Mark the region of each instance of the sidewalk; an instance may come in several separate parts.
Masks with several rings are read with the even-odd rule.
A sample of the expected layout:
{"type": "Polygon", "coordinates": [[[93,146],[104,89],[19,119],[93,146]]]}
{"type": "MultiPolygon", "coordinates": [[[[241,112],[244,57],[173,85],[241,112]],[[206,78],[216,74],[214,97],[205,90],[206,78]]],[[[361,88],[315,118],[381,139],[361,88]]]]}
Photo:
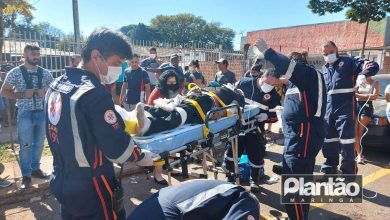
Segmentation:
{"type": "MultiPolygon", "coordinates": [[[[41,198],[45,198],[51,194],[49,187],[49,180],[44,180],[40,179],[32,178],[32,187],[28,189],[24,190],[19,190],[18,187],[20,186],[21,176],[19,165],[17,161],[12,161],[14,162],[4,163],[5,168],[4,173],[0,175],[1,179],[7,177],[7,179],[13,183],[11,186],[4,188],[0,188],[0,206],[7,204],[8,205],[14,203],[26,201],[31,200],[29,201],[41,200],[41,198]]],[[[41,169],[47,172],[51,172],[53,168],[53,160],[52,156],[47,156],[41,158],[41,169]]],[[[130,175],[144,171],[133,163],[126,163],[122,173],[125,175],[130,175]]]]}

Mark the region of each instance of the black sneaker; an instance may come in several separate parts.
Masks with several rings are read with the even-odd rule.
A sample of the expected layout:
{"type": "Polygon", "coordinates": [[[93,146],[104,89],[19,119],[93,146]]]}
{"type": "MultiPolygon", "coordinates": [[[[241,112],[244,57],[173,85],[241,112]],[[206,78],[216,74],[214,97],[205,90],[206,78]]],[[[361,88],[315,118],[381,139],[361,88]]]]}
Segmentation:
{"type": "Polygon", "coordinates": [[[258,182],[251,180],[250,183],[250,191],[253,193],[259,193],[260,191],[260,187],[258,183],[258,182]]]}
{"type": "Polygon", "coordinates": [[[31,177],[29,177],[23,176],[21,186],[20,184],[20,189],[25,189],[30,188],[32,184],[31,181],[31,177]]]}
{"type": "Polygon", "coordinates": [[[50,176],[50,174],[44,172],[40,169],[36,170],[33,170],[31,176],[36,178],[43,179],[48,179],[50,176]]]}

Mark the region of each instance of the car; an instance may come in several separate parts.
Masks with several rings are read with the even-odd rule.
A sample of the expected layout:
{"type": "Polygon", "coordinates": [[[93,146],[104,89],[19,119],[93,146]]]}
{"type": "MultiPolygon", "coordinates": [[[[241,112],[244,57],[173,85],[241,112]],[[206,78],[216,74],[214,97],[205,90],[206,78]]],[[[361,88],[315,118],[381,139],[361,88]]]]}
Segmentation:
{"type": "Polygon", "coordinates": [[[390,84],[390,74],[379,74],[381,75],[376,75],[372,77],[373,81],[379,81],[379,94],[377,99],[373,101],[374,114],[373,119],[368,126],[368,131],[366,135],[362,140],[363,147],[371,148],[382,149],[386,151],[390,151],[390,126],[386,114],[386,108],[387,104],[384,92],[387,85],[390,84]]]}

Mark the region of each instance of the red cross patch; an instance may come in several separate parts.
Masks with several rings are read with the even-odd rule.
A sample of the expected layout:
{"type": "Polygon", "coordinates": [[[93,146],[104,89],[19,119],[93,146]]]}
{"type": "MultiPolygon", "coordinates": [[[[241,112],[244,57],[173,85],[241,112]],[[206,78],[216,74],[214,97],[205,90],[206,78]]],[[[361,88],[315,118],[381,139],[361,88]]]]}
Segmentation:
{"type": "Polygon", "coordinates": [[[116,123],[117,122],[117,118],[115,112],[112,110],[107,110],[104,115],[104,119],[108,124],[112,124],[111,125],[116,123]]]}

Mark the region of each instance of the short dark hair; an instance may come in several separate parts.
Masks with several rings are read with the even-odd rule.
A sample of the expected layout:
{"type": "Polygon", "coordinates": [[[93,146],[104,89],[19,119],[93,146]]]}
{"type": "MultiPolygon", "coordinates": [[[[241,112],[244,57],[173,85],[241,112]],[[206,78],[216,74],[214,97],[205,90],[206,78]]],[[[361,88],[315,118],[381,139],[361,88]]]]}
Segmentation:
{"type": "Polygon", "coordinates": [[[153,47],[149,49],[149,52],[154,51],[156,52],[157,51],[155,47],[153,47]]]}
{"type": "Polygon", "coordinates": [[[140,58],[140,56],[138,54],[134,53],[131,58],[132,59],[136,58],[140,58]]]}
{"type": "Polygon", "coordinates": [[[132,56],[132,50],[129,42],[125,35],[118,31],[102,27],[104,28],[99,28],[94,30],[88,38],[85,45],[83,46],[81,55],[84,61],[89,61],[91,54],[92,50],[97,50],[101,53],[104,58],[106,58],[113,55],[117,55],[123,59],[125,58],[130,59],[132,56]]]}
{"type": "Polygon", "coordinates": [[[37,44],[33,44],[27,43],[29,44],[26,44],[24,48],[24,52],[29,51],[40,50],[40,48],[37,44]]]}
{"type": "Polygon", "coordinates": [[[73,63],[76,59],[80,59],[81,57],[81,56],[76,54],[76,55],[71,56],[71,60],[73,63]]]}

